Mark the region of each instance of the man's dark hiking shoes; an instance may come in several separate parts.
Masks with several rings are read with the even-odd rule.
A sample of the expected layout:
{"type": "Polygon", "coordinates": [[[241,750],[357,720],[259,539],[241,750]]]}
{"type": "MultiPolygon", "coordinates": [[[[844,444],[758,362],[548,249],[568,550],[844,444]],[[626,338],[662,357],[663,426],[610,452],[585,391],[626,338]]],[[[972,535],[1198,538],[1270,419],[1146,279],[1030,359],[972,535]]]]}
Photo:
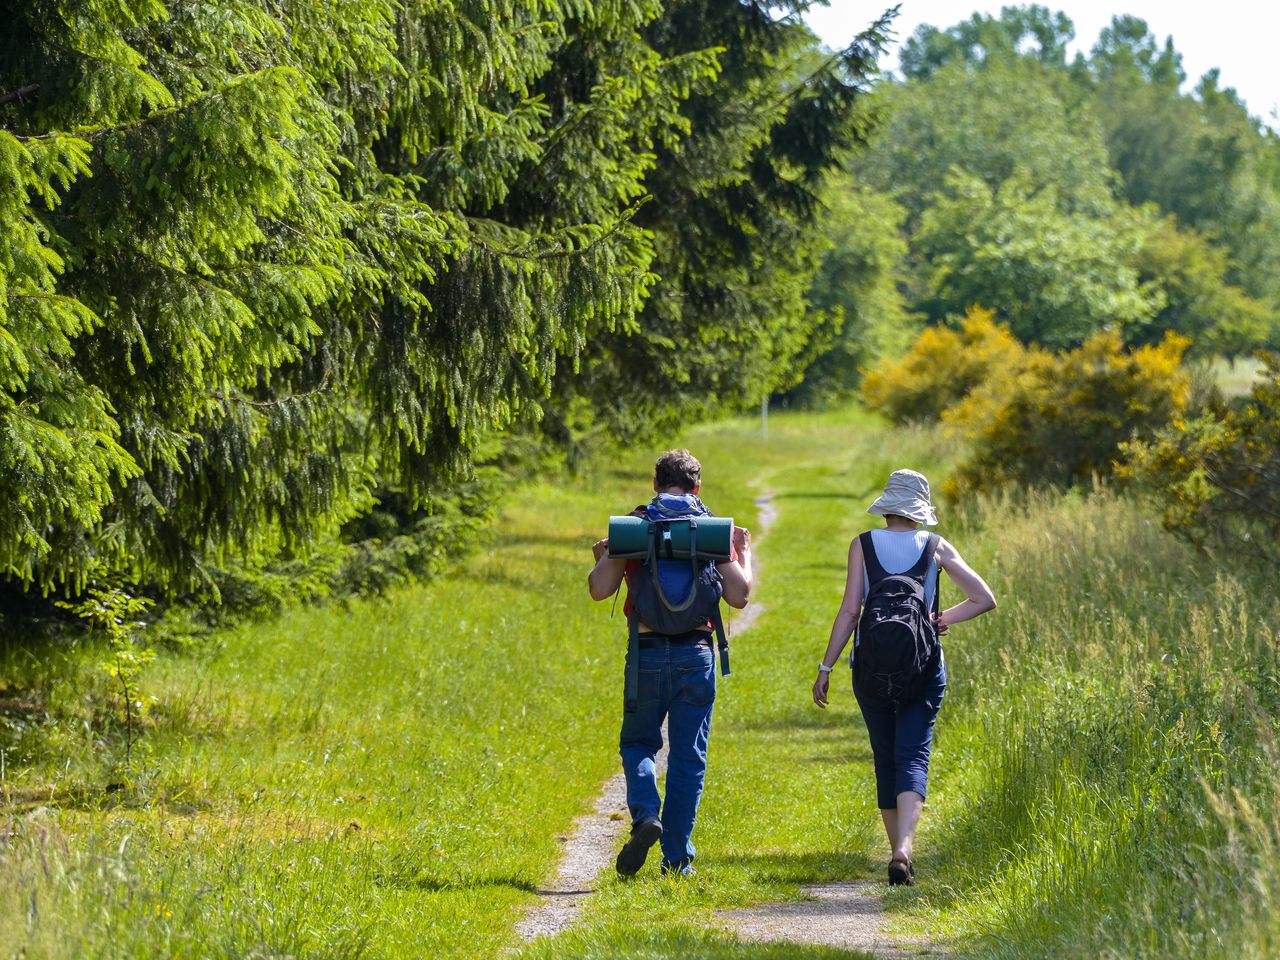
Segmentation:
{"type": "Polygon", "coordinates": [[[657,818],[647,818],[633,825],[630,838],[619,853],[616,860],[616,869],[621,876],[631,876],[638,872],[645,862],[649,850],[662,836],[662,825],[657,818]]]}

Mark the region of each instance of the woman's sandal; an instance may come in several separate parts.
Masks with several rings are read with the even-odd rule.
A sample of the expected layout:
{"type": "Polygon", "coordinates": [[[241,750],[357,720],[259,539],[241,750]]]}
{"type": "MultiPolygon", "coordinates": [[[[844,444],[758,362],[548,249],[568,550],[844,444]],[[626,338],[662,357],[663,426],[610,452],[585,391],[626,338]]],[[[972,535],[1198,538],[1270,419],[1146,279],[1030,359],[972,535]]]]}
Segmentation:
{"type": "Polygon", "coordinates": [[[908,860],[893,859],[888,866],[888,880],[890,885],[910,885],[914,883],[915,871],[912,863],[908,860]]]}

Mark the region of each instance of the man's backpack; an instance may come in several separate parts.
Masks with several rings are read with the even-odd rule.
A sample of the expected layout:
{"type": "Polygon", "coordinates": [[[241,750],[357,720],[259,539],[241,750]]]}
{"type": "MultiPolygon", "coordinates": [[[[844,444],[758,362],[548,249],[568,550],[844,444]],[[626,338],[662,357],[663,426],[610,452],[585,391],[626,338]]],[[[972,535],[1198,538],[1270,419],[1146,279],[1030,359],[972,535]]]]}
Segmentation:
{"type": "Polygon", "coordinates": [[[638,623],[642,621],[652,630],[665,635],[676,635],[703,628],[710,622],[716,631],[722,675],[729,675],[728,647],[719,604],[723,593],[722,580],[714,560],[699,557],[697,545],[698,517],[706,514],[690,513],[681,517],[665,512],[655,519],[655,512],[649,511],[648,548],[639,572],[629,583],[632,608],[629,620],[629,653],[624,695],[626,712],[634,712],[638,698],[639,676],[639,642],[638,623]],[[671,529],[675,524],[688,525],[689,555],[688,560],[673,557],[671,529]],[[673,596],[671,590],[673,582],[678,585],[673,596]]]}
{"type": "MultiPolygon", "coordinates": [[[[925,582],[939,542],[937,534],[930,534],[920,558],[910,570],[899,574],[888,574],[877,559],[871,533],[867,531],[860,536],[869,587],[855,636],[853,664],[854,684],[860,696],[887,703],[909,704],[922,700],[937,669],[941,648],[926,600],[925,582]]],[[[937,611],[941,583],[935,582],[933,612],[937,611]]]]}

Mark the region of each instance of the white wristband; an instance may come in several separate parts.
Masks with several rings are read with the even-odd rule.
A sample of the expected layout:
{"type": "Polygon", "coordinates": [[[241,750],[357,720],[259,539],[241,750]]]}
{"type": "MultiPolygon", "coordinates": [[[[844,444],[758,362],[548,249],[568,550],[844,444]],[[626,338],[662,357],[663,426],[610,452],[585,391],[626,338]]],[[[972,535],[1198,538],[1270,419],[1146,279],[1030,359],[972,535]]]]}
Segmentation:
{"type": "Polygon", "coordinates": [[[824,663],[820,662],[818,669],[820,673],[830,673],[835,668],[832,666],[828,666],[824,663]]]}

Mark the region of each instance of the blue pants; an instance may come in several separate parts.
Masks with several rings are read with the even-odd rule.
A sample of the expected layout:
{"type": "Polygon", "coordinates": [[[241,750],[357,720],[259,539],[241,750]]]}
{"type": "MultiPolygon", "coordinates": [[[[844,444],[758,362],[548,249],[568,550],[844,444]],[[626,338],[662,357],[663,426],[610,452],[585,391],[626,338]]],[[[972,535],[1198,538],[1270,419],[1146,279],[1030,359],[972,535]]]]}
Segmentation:
{"type": "Polygon", "coordinates": [[[663,827],[661,842],[664,863],[673,865],[692,859],[696,851],[690,839],[704,783],[708,740],[716,687],[713,652],[707,644],[677,643],[653,634],[651,648],[639,649],[639,694],[635,712],[624,713],[620,741],[620,753],[626,779],[627,801],[633,824],[647,818],[659,818],[663,827]],[[660,805],[654,757],[662,745],[661,725],[667,719],[669,746],[665,801],[660,805]]]}
{"type": "Polygon", "coordinates": [[[934,725],[945,691],[947,678],[944,658],[940,656],[937,672],[922,701],[911,704],[894,705],[860,697],[855,688],[855,694],[867,728],[873,753],[877,790],[877,802],[880,809],[896,809],[898,793],[914,791],[923,798],[927,796],[927,775],[934,725]]]}

